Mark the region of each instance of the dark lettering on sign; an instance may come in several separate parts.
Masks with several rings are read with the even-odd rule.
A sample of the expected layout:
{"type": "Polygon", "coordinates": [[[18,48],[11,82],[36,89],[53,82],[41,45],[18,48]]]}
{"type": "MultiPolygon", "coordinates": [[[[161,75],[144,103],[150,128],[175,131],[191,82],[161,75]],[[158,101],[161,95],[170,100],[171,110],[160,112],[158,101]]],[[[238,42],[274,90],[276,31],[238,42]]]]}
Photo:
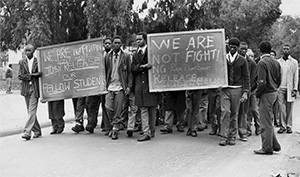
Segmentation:
{"type": "Polygon", "coordinates": [[[38,48],[39,64],[39,68],[43,73],[43,74],[40,80],[40,89],[42,101],[49,101],[94,95],[106,93],[106,90],[103,49],[103,39],[97,39],[81,41],[76,42],[38,48]]]}
{"type": "Polygon", "coordinates": [[[210,88],[215,88],[228,85],[227,76],[227,68],[225,57],[225,42],[224,29],[212,30],[196,31],[171,33],[149,34],[148,37],[148,59],[153,68],[149,70],[149,77],[150,91],[153,92],[179,90],[199,89],[210,88]]]}

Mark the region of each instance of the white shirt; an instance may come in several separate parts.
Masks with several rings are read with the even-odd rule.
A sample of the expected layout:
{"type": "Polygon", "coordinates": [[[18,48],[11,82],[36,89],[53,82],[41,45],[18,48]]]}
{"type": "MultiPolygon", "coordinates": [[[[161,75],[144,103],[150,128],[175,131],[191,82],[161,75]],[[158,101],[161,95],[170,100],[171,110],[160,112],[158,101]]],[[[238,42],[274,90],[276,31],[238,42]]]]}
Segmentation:
{"type": "Polygon", "coordinates": [[[228,56],[226,57],[229,62],[230,60],[231,64],[236,58],[238,54],[238,52],[237,52],[232,56],[230,52],[226,55],[228,56]]]}
{"type": "Polygon", "coordinates": [[[29,60],[27,56],[26,56],[28,64],[28,66],[30,74],[32,74],[32,69],[34,57],[33,57],[29,60]]]}
{"type": "Polygon", "coordinates": [[[141,50],[143,55],[144,54],[147,47],[147,45],[142,46],[144,47],[139,47],[137,51],[138,51],[138,54],[141,50]]]}

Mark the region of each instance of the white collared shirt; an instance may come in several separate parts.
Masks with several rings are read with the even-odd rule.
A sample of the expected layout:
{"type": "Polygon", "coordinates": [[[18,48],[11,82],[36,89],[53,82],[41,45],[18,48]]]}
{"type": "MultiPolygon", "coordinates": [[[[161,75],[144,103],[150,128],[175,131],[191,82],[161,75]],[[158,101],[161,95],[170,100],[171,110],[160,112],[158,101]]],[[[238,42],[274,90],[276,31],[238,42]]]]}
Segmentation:
{"type": "Polygon", "coordinates": [[[226,55],[228,56],[226,57],[229,62],[230,60],[231,64],[236,58],[238,54],[238,52],[237,52],[232,56],[230,52],[226,55]]]}
{"type": "Polygon", "coordinates": [[[138,51],[138,54],[141,49],[142,53],[143,54],[144,54],[147,47],[147,45],[142,46],[144,47],[139,47],[137,51],[138,51]]]}
{"type": "Polygon", "coordinates": [[[28,66],[30,74],[32,74],[32,69],[34,57],[33,57],[29,60],[27,56],[26,56],[28,64],[28,66]]]}

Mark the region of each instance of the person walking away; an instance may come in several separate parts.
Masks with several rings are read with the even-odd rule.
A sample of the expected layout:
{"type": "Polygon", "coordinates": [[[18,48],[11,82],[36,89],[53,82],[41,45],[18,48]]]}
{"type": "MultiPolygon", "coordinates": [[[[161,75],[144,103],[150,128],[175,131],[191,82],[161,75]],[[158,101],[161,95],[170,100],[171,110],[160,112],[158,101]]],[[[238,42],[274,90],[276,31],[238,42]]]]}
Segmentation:
{"type": "Polygon", "coordinates": [[[257,67],[258,71],[258,87],[256,93],[257,98],[259,98],[259,108],[261,128],[261,132],[262,148],[258,150],[254,150],[254,154],[273,154],[273,151],[277,152],[281,150],[281,147],[277,139],[274,131],[273,120],[274,116],[273,111],[276,99],[277,99],[278,93],[277,91],[281,83],[281,68],[279,63],[275,60],[270,57],[271,46],[270,42],[266,41],[262,41],[259,46],[262,55],[257,67]]]}

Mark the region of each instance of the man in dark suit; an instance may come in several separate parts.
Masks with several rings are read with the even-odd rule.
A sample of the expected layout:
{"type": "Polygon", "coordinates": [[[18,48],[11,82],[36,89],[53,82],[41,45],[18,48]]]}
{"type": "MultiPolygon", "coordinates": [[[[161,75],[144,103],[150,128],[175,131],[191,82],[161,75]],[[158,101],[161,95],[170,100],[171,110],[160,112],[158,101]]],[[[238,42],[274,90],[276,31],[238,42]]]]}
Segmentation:
{"type": "Polygon", "coordinates": [[[135,103],[141,110],[141,115],[143,135],[137,141],[145,141],[149,140],[154,137],[155,133],[155,128],[156,116],[155,111],[158,104],[158,93],[150,93],[149,91],[148,70],[152,68],[152,64],[148,63],[146,39],[147,40],[146,33],[141,32],[136,35],[136,41],[138,45],[137,53],[133,54],[132,70],[134,87],[135,103]]]}
{"type": "Polygon", "coordinates": [[[281,67],[279,63],[270,57],[271,45],[268,41],[264,41],[260,43],[260,50],[262,54],[261,59],[258,64],[257,69],[258,67],[258,87],[256,92],[256,96],[260,99],[259,104],[259,109],[261,125],[261,130],[262,148],[259,150],[255,150],[254,153],[259,154],[273,154],[273,150],[277,152],[281,150],[281,146],[277,140],[276,135],[274,131],[273,122],[274,115],[273,111],[276,100],[278,96],[278,89],[281,83],[281,67]]]}
{"type": "Polygon", "coordinates": [[[129,95],[131,91],[132,83],[131,64],[130,60],[130,56],[121,50],[122,42],[120,35],[113,38],[113,51],[109,52],[105,57],[105,64],[106,76],[107,88],[108,92],[106,96],[105,105],[110,122],[111,120],[112,127],[111,138],[114,140],[118,139],[118,133],[120,126],[123,122],[121,114],[123,106],[124,100],[125,95],[129,95]]]}
{"type": "Polygon", "coordinates": [[[34,134],[33,138],[37,138],[41,136],[42,134],[40,126],[38,122],[36,114],[37,110],[39,95],[39,83],[38,78],[43,74],[40,72],[38,72],[38,67],[37,58],[34,57],[34,50],[35,52],[34,46],[29,44],[25,48],[25,57],[21,60],[19,62],[19,68],[18,77],[21,81],[21,95],[25,97],[25,100],[28,112],[28,119],[25,125],[24,130],[22,137],[23,139],[30,140],[31,136],[31,135],[32,130],[34,134]]]}

